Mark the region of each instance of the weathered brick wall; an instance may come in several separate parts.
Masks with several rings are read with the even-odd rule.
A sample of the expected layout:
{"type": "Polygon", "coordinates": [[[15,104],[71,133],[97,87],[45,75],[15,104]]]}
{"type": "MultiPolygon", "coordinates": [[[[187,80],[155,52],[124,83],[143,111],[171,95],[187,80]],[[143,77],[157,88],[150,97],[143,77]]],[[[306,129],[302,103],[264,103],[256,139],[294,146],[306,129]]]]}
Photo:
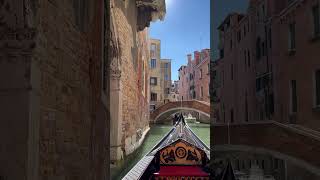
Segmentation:
{"type": "Polygon", "coordinates": [[[3,94],[0,102],[12,102],[13,106],[8,106],[7,113],[2,117],[12,122],[2,127],[9,127],[17,130],[12,132],[4,131],[2,137],[11,137],[15,139],[10,143],[16,144],[11,150],[10,154],[2,153],[8,163],[3,163],[8,166],[4,178],[9,180],[14,179],[100,179],[105,178],[106,150],[107,139],[105,135],[107,126],[106,111],[101,102],[101,91],[102,33],[103,1],[97,1],[89,3],[84,1],[26,1],[0,1],[0,20],[4,16],[5,24],[1,23],[0,29],[7,33],[11,38],[8,45],[7,39],[1,39],[1,43],[12,47],[1,49],[1,58],[13,54],[13,63],[0,66],[8,69],[0,76],[10,79],[1,79],[1,83],[8,93],[15,96],[3,94]],[[81,3],[89,9],[79,9],[81,3]],[[9,80],[13,82],[12,86],[5,83],[9,80]]]}
{"type": "Polygon", "coordinates": [[[0,179],[13,180],[19,179],[23,180],[37,178],[38,166],[37,155],[37,136],[38,138],[37,125],[38,121],[36,109],[37,103],[32,100],[38,99],[38,85],[33,82],[35,79],[34,75],[31,71],[34,67],[32,61],[32,53],[35,47],[34,40],[36,36],[35,26],[27,21],[34,14],[33,9],[30,9],[30,4],[24,4],[20,1],[8,0],[0,1],[0,92],[0,115],[1,119],[0,130],[0,179]]]}
{"type": "Polygon", "coordinates": [[[122,94],[122,116],[122,132],[120,132],[122,136],[122,145],[127,154],[131,152],[133,146],[140,138],[136,131],[143,130],[148,127],[149,113],[149,82],[148,65],[149,55],[148,30],[147,28],[142,31],[137,31],[137,8],[134,1],[120,2],[115,0],[115,5],[113,8],[116,29],[119,40],[119,47],[121,51],[120,56],[121,75],[120,80],[122,87],[120,90],[122,94]],[[142,73],[145,72],[144,77],[144,91],[142,91],[142,73]]]}
{"type": "Polygon", "coordinates": [[[101,34],[102,26],[101,21],[102,15],[101,11],[102,3],[98,1],[87,3],[83,1],[71,2],[73,1],[40,1],[37,17],[38,29],[37,49],[35,51],[34,59],[39,62],[40,75],[41,79],[40,84],[40,101],[41,105],[40,118],[40,177],[45,178],[90,179],[101,178],[100,174],[94,177],[93,166],[98,167],[96,157],[101,155],[96,154],[99,150],[102,154],[105,147],[103,142],[97,142],[99,138],[97,133],[104,133],[97,129],[100,125],[107,127],[105,123],[101,122],[97,119],[97,113],[100,105],[101,91],[101,34]],[[84,3],[87,9],[80,10],[81,3],[84,3]],[[88,16],[85,16],[85,10],[88,10],[88,16]]]}

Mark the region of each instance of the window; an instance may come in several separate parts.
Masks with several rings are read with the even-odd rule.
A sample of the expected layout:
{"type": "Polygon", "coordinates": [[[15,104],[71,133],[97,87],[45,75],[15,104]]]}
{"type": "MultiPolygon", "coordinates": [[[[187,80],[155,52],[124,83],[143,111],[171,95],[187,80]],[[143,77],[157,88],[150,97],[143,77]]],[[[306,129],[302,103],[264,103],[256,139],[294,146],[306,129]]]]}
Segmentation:
{"type": "Polygon", "coordinates": [[[164,67],[167,68],[169,67],[169,63],[165,63],[164,67]]]}
{"type": "Polygon", "coordinates": [[[239,30],[238,33],[238,42],[242,41],[241,40],[241,30],[239,30]]]}
{"type": "Polygon", "coordinates": [[[246,91],[245,98],[245,121],[248,122],[249,121],[249,117],[248,106],[247,93],[246,91]]]}
{"type": "Polygon", "coordinates": [[[296,80],[291,80],[291,112],[293,113],[297,112],[297,93],[296,80]]]}
{"type": "Polygon", "coordinates": [[[320,107],[320,70],[318,70],[315,72],[315,76],[316,90],[316,107],[320,107]]]}
{"type": "Polygon", "coordinates": [[[218,80],[216,79],[217,77],[217,73],[215,69],[212,73],[212,79],[214,80],[218,80]]]}
{"type": "Polygon", "coordinates": [[[245,49],[244,52],[245,66],[247,63],[247,51],[245,49]]]}
{"type": "Polygon", "coordinates": [[[314,35],[319,35],[320,33],[320,19],[319,10],[319,6],[318,4],[312,8],[313,23],[314,27],[313,32],[314,30],[314,35]]]}
{"type": "Polygon", "coordinates": [[[269,41],[269,48],[272,48],[272,36],[271,27],[269,30],[269,37],[268,35],[269,41]]]}
{"type": "Polygon", "coordinates": [[[168,74],[165,74],[165,80],[168,81],[169,79],[169,78],[168,74]]]}
{"type": "Polygon", "coordinates": [[[203,78],[202,77],[202,69],[200,69],[200,75],[199,79],[203,78]]]}
{"type": "Polygon", "coordinates": [[[288,37],[289,35],[288,40],[289,50],[294,50],[295,48],[296,43],[295,40],[295,23],[291,23],[289,26],[289,32],[288,37]]]}
{"type": "Polygon", "coordinates": [[[150,84],[153,85],[157,85],[157,78],[155,77],[150,77],[150,84]]]}
{"type": "Polygon", "coordinates": [[[157,56],[156,55],[156,44],[151,44],[151,51],[150,49],[151,53],[150,51],[151,57],[157,56]]]}
{"type": "Polygon", "coordinates": [[[231,51],[233,46],[232,42],[232,38],[230,41],[230,51],[231,51]]]}
{"type": "Polygon", "coordinates": [[[156,109],[156,106],[154,105],[150,105],[150,110],[152,111],[156,109]]]}
{"type": "Polygon", "coordinates": [[[203,97],[203,89],[202,85],[200,89],[201,97],[203,97]]]}
{"type": "Polygon", "coordinates": [[[157,94],[155,93],[151,93],[151,101],[157,101],[157,94]]]}
{"type": "Polygon", "coordinates": [[[266,43],[262,42],[262,56],[263,56],[267,55],[265,53],[265,44],[266,43]]]}
{"type": "Polygon", "coordinates": [[[224,85],[224,78],[225,74],[223,70],[222,72],[222,85],[224,85]]]}
{"type": "Polygon", "coordinates": [[[230,111],[230,118],[232,124],[234,121],[234,113],[232,108],[230,111]]]}
{"type": "Polygon", "coordinates": [[[157,68],[156,67],[156,59],[151,59],[151,61],[150,65],[151,69],[157,68]]]}
{"type": "Polygon", "coordinates": [[[231,80],[235,79],[234,78],[234,71],[233,64],[231,64],[231,80]]]}
{"type": "Polygon", "coordinates": [[[256,57],[258,61],[261,57],[261,46],[260,48],[261,41],[259,37],[258,37],[256,41],[256,57]]]}
{"type": "Polygon", "coordinates": [[[263,87],[262,86],[262,79],[261,78],[257,78],[256,81],[256,92],[260,91],[263,87]]]}
{"type": "Polygon", "coordinates": [[[224,49],[222,49],[224,48],[220,49],[220,57],[221,59],[224,58],[224,49]]]}
{"type": "Polygon", "coordinates": [[[225,116],[226,118],[225,111],[225,106],[223,102],[222,106],[223,116],[223,120],[225,123],[225,116]]]}
{"type": "Polygon", "coordinates": [[[250,60],[251,57],[250,56],[250,51],[248,49],[247,54],[248,52],[248,58],[247,56],[248,62],[248,66],[249,68],[251,63],[250,60]]]}
{"type": "Polygon", "coordinates": [[[166,88],[166,94],[170,94],[170,88],[166,88]]]}
{"type": "Polygon", "coordinates": [[[210,74],[210,61],[209,64],[207,66],[207,71],[208,69],[207,74],[210,74]]]}

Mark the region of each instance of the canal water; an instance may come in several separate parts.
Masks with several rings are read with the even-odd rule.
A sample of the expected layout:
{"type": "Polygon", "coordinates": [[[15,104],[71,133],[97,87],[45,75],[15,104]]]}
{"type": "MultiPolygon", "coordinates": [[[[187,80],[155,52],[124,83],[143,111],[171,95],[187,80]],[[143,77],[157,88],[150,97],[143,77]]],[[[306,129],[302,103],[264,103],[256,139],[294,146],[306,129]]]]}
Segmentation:
{"type": "MultiPolygon", "coordinates": [[[[118,163],[117,167],[111,168],[111,179],[114,180],[121,180],[134,165],[147,153],[158,143],[161,139],[172,127],[172,125],[153,125],[140,148],[138,149],[133,153],[129,155],[125,161],[122,161],[118,163]]],[[[209,147],[210,147],[210,124],[204,124],[200,123],[198,124],[188,124],[197,136],[209,147]]]]}

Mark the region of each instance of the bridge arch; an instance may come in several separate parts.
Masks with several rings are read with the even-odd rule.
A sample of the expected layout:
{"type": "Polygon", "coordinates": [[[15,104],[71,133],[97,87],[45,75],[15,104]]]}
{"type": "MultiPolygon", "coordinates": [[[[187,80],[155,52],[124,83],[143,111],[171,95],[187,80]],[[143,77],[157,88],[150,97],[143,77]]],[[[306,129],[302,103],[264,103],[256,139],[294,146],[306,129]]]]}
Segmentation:
{"type": "Polygon", "coordinates": [[[153,122],[157,122],[159,118],[165,115],[169,116],[168,117],[172,114],[181,110],[188,110],[195,111],[204,115],[210,117],[210,104],[205,102],[194,100],[190,101],[185,101],[173,102],[169,102],[159,107],[152,112],[150,114],[150,121],[153,122]]]}
{"type": "Polygon", "coordinates": [[[292,156],[287,154],[270,149],[267,149],[263,147],[257,147],[245,145],[234,145],[226,144],[224,145],[218,145],[214,146],[214,151],[217,152],[223,152],[225,155],[225,152],[230,152],[234,151],[241,152],[245,152],[249,153],[265,155],[269,155],[275,158],[283,160],[298,167],[306,170],[320,177],[320,168],[315,166],[307,161],[292,156]]]}
{"type": "Polygon", "coordinates": [[[256,122],[233,124],[228,125],[226,124],[218,124],[216,123],[212,125],[211,138],[214,138],[213,145],[215,151],[229,150],[234,151],[265,153],[291,162],[296,165],[300,165],[300,167],[305,167],[313,173],[320,176],[320,155],[320,137],[316,135],[297,127],[273,121],[267,121],[263,122],[256,122]]]}

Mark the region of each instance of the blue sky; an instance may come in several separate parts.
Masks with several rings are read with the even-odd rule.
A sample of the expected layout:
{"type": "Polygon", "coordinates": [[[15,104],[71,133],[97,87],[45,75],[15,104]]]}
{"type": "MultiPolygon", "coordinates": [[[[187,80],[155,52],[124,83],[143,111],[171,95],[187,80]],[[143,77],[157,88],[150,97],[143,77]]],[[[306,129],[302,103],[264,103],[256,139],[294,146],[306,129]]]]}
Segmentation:
{"type": "MultiPolygon", "coordinates": [[[[172,80],[178,80],[178,70],[181,65],[187,64],[187,54],[195,52],[194,51],[206,48],[210,48],[210,0],[166,0],[166,4],[167,12],[164,21],[158,21],[150,24],[150,38],[161,39],[161,58],[165,58],[172,59],[172,80]]],[[[218,41],[218,32],[216,29],[218,26],[230,12],[239,12],[246,13],[248,0],[212,0],[213,4],[212,19],[213,34],[212,49],[216,49],[218,41]]]]}
{"type": "Polygon", "coordinates": [[[228,14],[232,12],[246,13],[248,4],[248,0],[213,0],[213,4],[212,17],[213,15],[214,19],[212,19],[212,24],[213,28],[212,35],[213,33],[212,49],[217,49],[218,39],[218,32],[217,28],[223,21],[228,14]]]}
{"type": "Polygon", "coordinates": [[[210,0],[201,0],[201,4],[199,0],[166,0],[167,7],[167,12],[164,21],[158,21],[151,24],[150,31],[150,38],[161,39],[161,58],[165,58],[172,59],[172,80],[178,80],[178,70],[181,65],[187,64],[187,54],[192,53],[192,55],[194,51],[206,48],[210,48],[210,0]]]}

